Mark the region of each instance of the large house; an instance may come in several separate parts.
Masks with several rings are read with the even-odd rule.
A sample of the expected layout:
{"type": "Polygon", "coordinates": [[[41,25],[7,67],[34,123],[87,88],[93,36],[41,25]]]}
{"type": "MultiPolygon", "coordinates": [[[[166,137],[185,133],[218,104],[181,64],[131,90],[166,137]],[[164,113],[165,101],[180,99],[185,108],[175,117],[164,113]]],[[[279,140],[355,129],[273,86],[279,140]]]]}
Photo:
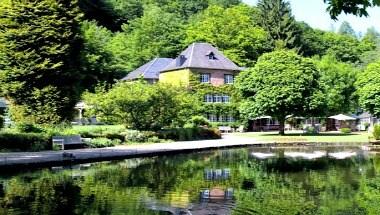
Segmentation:
{"type": "Polygon", "coordinates": [[[221,52],[211,45],[207,43],[193,43],[165,68],[160,72],[160,82],[189,86],[200,83],[207,84],[214,86],[220,86],[226,84],[233,84],[235,77],[241,69],[234,63],[222,54],[221,52]]]}
{"type": "Polygon", "coordinates": [[[195,93],[203,104],[203,114],[211,122],[217,122],[223,124],[233,122],[239,116],[235,102],[238,99],[233,97],[233,87],[235,76],[242,70],[237,65],[222,54],[218,49],[207,43],[193,43],[165,68],[160,72],[159,81],[163,83],[186,87],[195,93]]]}
{"type": "Polygon", "coordinates": [[[154,83],[158,82],[180,86],[187,88],[197,95],[200,101],[203,102],[203,114],[209,121],[223,124],[233,122],[239,115],[237,110],[236,103],[234,103],[237,99],[232,97],[233,85],[235,77],[241,70],[237,65],[221,53],[218,49],[207,43],[194,43],[187,47],[176,59],[164,58],[156,58],[128,74],[123,80],[128,81],[132,81],[140,79],[144,79],[150,83],[154,83]]]}

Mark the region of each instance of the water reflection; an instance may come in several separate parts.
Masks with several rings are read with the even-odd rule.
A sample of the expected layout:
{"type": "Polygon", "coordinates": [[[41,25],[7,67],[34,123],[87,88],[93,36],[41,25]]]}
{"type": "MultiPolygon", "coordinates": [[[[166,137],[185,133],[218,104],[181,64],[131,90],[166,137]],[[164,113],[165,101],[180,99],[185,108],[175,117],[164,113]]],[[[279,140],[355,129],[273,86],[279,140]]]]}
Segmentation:
{"type": "Polygon", "coordinates": [[[76,165],[69,167],[57,167],[29,172],[25,172],[10,176],[0,176],[0,214],[161,214],[181,214],[192,215],[215,214],[221,215],[226,214],[380,214],[380,157],[371,153],[368,149],[357,147],[293,147],[291,148],[250,148],[212,151],[174,156],[165,156],[150,158],[76,165]]]}

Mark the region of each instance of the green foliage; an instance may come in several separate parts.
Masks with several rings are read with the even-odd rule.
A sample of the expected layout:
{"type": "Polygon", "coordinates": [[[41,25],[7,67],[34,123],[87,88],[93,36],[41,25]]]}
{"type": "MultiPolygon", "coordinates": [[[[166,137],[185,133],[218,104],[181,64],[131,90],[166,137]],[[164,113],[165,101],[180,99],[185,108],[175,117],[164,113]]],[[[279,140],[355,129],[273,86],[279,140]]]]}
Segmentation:
{"type": "Polygon", "coordinates": [[[175,57],[184,46],[180,43],[184,40],[183,21],[177,15],[166,12],[160,8],[155,6],[151,6],[144,10],[144,15],[140,18],[135,19],[128,24],[124,24],[122,27],[123,31],[121,33],[117,33],[111,42],[110,48],[115,52],[113,65],[122,65],[128,72],[151,60],[153,58],[158,56],[161,57],[175,57]]]}
{"type": "Polygon", "coordinates": [[[277,48],[287,48],[292,49],[294,48],[298,50],[301,46],[300,39],[300,31],[294,17],[291,12],[291,7],[289,2],[282,0],[259,0],[257,5],[259,12],[258,21],[261,27],[263,27],[266,32],[268,32],[271,43],[277,48]]]}
{"type": "Polygon", "coordinates": [[[380,60],[379,62],[370,64],[367,67],[362,73],[358,74],[358,79],[356,83],[358,89],[357,93],[359,97],[359,103],[361,107],[375,116],[380,118],[380,84],[379,86],[380,80],[380,60]]]}
{"type": "Polygon", "coordinates": [[[158,137],[161,139],[173,140],[178,141],[191,141],[196,140],[215,139],[219,139],[221,138],[221,134],[219,130],[214,128],[213,128],[192,127],[194,128],[174,128],[170,129],[162,130],[158,132],[158,137]]]}
{"type": "Polygon", "coordinates": [[[326,55],[328,56],[321,57],[323,58],[315,63],[320,71],[321,76],[320,79],[320,83],[324,93],[326,100],[327,107],[323,113],[327,116],[335,115],[341,113],[347,113],[356,110],[357,106],[357,101],[355,83],[358,72],[353,65],[337,61],[333,56],[326,55]]]}
{"type": "Polygon", "coordinates": [[[0,66],[2,70],[0,74],[0,81],[1,91],[12,103],[11,109],[17,109],[18,115],[27,118],[24,120],[39,123],[57,123],[71,118],[73,109],[78,97],[77,86],[81,78],[77,68],[78,64],[77,50],[79,46],[78,27],[81,15],[76,1],[63,1],[53,0],[29,1],[12,1],[12,3],[3,2],[0,6],[0,24],[1,28],[0,35],[0,66]]]}
{"type": "Polygon", "coordinates": [[[33,151],[50,150],[52,149],[52,145],[50,141],[50,137],[44,134],[34,133],[16,133],[4,132],[0,132],[0,150],[24,151],[33,151]]]}
{"type": "Polygon", "coordinates": [[[360,41],[355,37],[347,35],[339,34],[332,32],[327,32],[312,28],[305,23],[298,23],[298,28],[302,31],[301,37],[302,45],[300,49],[300,53],[305,56],[312,56],[316,55],[321,57],[325,55],[329,54],[333,56],[338,60],[343,62],[356,63],[360,62],[360,57],[364,52],[369,51],[373,49],[373,44],[365,41],[360,41]]]}
{"type": "Polygon", "coordinates": [[[303,58],[291,51],[275,51],[275,52],[264,54],[258,61],[254,68],[244,71],[238,76],[236,86],[242,94],[243,100],[240,107],[241,114],[248,119],[253,119],[257,117],[269,115],[278,119],[280,123],[284,123],[286,116],[290,115],[299,116],[305,116],[316,115],[322,107],[324,100],[321,88],[319,85],[319,73],[316,67],[311,60],[303,58]]]}
{"type": "Polygon", "coordinates": [[[191,123],[194,127],[205,126],[210,126],[210,123],[205,117],[201,116],[193,116],[189,121],[188,123],[191,123]]]}
{"type": "Polygon", "coordinates": [[[105,138],[99,137],[101,138],[96,138],[92,139],[84,144],[92,148],[99,148],[110,147],[118,145],[122,144],[120,143],[122,142],[118,139],[116,139],[110,140],[112,139],[105,138]]]}
{"type": "Polygon", "coordinates": [[[84,13],[87,20],[95,20],[101,25],[112,31],[117,31],[121,30],[121,25],[131,21],[143,15],[143,4],[141,0],[99,0],[95,1],[91,0],[80,0],[79,3],[81,9],[84,13]]]}
{"type": "Polygon", "coordinates": [[[368,16],[367,8],[370,7],[376,6],[380,6],[380,1],[376,0],[359,0],[361,1],[355,0],[322,0],[329,5],[327,9],[329,12],[332,19],[337,20],[338,15],[342,13],[343,12],[346,14],[351,14],[362,17],[363,16],[368,16]]]}
{"type": "Polygon", "coordinates": [[[361,41],[361,46],[363,50],[365,50],[360,57],[362,64],[360,65],[364,68],[368,66],[368,64],[376,62],[380,60],[380,33],[374,28],[369,28],[361,41]]]}
{"type": "Polygon", "coordinates": [[[173,87],[169,85],[163,85],[159,84],[151,85],[140,82],[134,82],[132,83],[120,83],[116,85],[108,92],[99,92],[96,94],[88,94],[84,96],[86,103],[93,107],[89,110],[95,115],[98,116],[100,120],[117,123],[121,123],[133,129],[142,130],[158,130],[164,127],[175,125],[183,125],[191,116],[196,115],[198,108],[198,104],[194,103],[195,99],[184,89],[173,87]]]}
{"type": "Polygon", "coordinates": [[[43,130],[35,125],[30,123],[18,123],[16,126],[17,131],[18,131],[22,133],[42,133],[43,130]]]}
{"type": "Polygon", "coordinates": [[[156,136],[156,133],[147,131],[146,131],[128,130],[122,134],[126,135],[125,136],[125,140],[126,142],[139,143],[150,142],[150,140],[154,140],[156,136]]]}
{"type": "Polygon", "coordinates": [[[267,40],[268,36],[264,29],[258,26],[253,18],[252,13],[258,13],[255,9],[245,5],[241,5],[225,9],[219,6],[212,6],[207,9],[192,19],[186,30],[186,38],[184,45],[194,42],[208,42],[222,50],[225,55],[234,62],[241,66],[253,66],[259,56],[271,48],[267,40]]]}
{"type": "Polygon", "coordinates": [[[340,132],[346,134],[352,133],[352,130],[349,128],[342,128],[341,127],[340,132]]]}
{"type": "Polygon", "coordinates": [[[81,27],[81,33],[83,37],[83,48],[81,51],[81,67],[82,73],[85,77],[84,78],[82,87],[86,89],[92,88],[99,83],[106,82],[111,85],[115,79],[119,79],[128,72],[122,67],[119,67],[114,61],[114,54],[115,50],[112,49],[112,45],[111,41],[113,38],[112,32],[103,27],[98,26],[96,22],[83,21],[81,27]]]}
{"type": "Polygon", "coordinates": [[[373,135],[376,140],[380,140],[380,125],[376,125],[374,126],[373,135]]]}

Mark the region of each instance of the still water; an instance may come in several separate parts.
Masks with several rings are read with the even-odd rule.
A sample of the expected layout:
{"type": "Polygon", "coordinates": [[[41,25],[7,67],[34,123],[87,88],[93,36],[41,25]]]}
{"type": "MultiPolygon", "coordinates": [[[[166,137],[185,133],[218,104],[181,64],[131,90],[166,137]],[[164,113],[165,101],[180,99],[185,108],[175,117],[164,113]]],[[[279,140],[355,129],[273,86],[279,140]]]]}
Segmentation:
{"type": "Polygon", "coordinates": [[[299,148],[248,148],[210,151],[172,156],[165,156],[77,165],[69,167],[59,167],[10,173],[0,173],[0,214],[33,214],[37,215],[54,214],[127,214],[135,215],[166,214],[188,215],[263,214],[380,214],[380,156],[360,147],[339,147],[319,148],[303,147],[299,148]]]}

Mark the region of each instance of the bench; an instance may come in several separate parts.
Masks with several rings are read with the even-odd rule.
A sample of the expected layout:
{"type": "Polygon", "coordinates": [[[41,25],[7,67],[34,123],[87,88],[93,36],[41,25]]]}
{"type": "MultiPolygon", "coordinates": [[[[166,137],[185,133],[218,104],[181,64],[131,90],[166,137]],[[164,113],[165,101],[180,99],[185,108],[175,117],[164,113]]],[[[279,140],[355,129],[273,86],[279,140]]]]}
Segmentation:
{"type": "Polygon", "coordinates": [[[80,135],[73,135],[69,136],[54,136],[52,137],[52,141],[53,145],[57,145],[61,146],[62,150],[66,149],[65,148],[65,145],[80,145],[84,144],[83,137],[82,139],[80,135]]]}
{"type": "Polygon", "coordinates": [[[227,133],[232,132],[232,128],[229,126],[220,126],[219,129],[222,133],[227,133]]]}

